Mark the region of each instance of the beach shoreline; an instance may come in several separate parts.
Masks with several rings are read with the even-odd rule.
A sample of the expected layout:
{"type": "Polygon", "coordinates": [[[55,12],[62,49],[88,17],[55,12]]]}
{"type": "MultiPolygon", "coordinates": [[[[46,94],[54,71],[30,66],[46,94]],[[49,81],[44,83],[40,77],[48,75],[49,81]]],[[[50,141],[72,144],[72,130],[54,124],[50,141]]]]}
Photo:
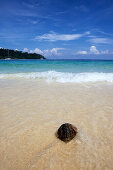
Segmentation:
{"type": "Polygon", "coordinates": [[[102,82],[104,83],[64,83],[66,84],[51,82],[46,82],[42,80],[10,80],[2,80],[0,86],[0,118],[1,116],[0,124],[0,146],[1,150],[0,157],[0,167],[5,170],[14,169],[19,169],[23,170],[32,169],[49,169],[53,170],[62,169],[99,169],[97,170],[106,169],[112,169],[113,164],[112,160],[113,154],[113,139],[112,135],[113,131],[113,124],[112,126],[113,118],[113,88],[112,83],[102,82]],[[56,138],[55,133],[60,125],[67,122],[70,123],[78,127],[78,135],[71,141],[67,145],[56,138]]]}

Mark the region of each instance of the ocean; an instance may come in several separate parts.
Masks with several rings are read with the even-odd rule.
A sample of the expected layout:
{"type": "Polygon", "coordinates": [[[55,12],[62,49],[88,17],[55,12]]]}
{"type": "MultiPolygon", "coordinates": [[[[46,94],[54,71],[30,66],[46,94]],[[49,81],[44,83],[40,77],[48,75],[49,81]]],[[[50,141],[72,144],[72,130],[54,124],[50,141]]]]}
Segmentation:
{"type": "Polygon", "coordinates": [[[14,169],[22,170],[74,170],[82,169],[85,170],[113,170],[113,61],[78,60],[0,60],[0,170],[16,170],[14,169]],[[78,131],[77,136],[67,144],[59,140],[55,135],[57,130],[62,123],[70,123],[77,127],[78,131]]]}
{"type": "Polygon", "coordinates": [[[7,78],[11,79],[14,78],[34,79],[43,79],[47,81],[54,81],[63,83],[70,82],[76,83],[79,82],[91,82],[104,81],[113,82],[113,61],[105,61],[77,60],[30,60],[11,60],[5,61],[7,60],[1,60],[0,63],[0,79],[7,78]]]}

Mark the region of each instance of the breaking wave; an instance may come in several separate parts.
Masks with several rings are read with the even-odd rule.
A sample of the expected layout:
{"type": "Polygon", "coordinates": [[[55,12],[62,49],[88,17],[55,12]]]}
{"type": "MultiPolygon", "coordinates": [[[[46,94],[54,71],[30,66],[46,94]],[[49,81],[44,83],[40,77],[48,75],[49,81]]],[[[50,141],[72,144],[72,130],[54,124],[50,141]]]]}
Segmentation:
{"type": "Polygon", "coordinates": [[[74,73],[60,72],[52,71],[49,71],[45,72],[38,72],[22,73],[6,74],[0,74],[0,79],[39,79],[39,80],[41,79],[47,81],[53,81],[63,83],[74,83],[91,82],[113,82],[113,73],[100,73],[96,72],[90,73],[92,72],[88,73],[89,72],[83,73],[74,73]]]}

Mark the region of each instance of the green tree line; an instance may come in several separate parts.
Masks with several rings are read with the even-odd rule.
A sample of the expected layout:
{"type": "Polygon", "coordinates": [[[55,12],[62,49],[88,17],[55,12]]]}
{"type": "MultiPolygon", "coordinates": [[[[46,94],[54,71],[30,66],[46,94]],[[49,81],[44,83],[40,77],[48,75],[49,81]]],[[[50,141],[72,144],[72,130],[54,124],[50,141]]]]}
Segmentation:
{"type": "Polygon", "coordinates": [[[0,59],[5,59],[9,58],[14,59],[45,59],[45,57],[40,54],[32,53],[24,52],[16,50],[8,49],[1,48],[0,51],[0,59]]]}

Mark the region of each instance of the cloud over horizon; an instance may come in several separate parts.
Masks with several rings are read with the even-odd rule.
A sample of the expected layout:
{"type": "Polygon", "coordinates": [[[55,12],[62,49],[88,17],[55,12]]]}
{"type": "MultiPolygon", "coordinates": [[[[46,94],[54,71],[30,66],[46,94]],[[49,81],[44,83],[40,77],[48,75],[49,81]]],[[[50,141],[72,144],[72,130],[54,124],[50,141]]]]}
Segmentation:
{"type": "Polygon", "coordinates": [[[113,52],[111,52],[108,50],[101,50],[97,49],[97,47],[93,45],[89,47],[89,50],[80,50],[75,52],[71,51],[70,53],[70,50],[65,48],[59,48],[55,47],[57,48],[46,49],[40,50],[42,49],[36,48],[32,50],[28,49],[29,48],[25,48],[24,47],[23,52],[34,53],[40,54],[48,58],[55,57],[55,58],[60,57],[61,60],[62,58],[62,57],[64,54],[65,51],[65,56],[71,56],[69,57],[74,56],[94,56],[92,55],[97,56],[102,56],[100,55],[106,56],[108,53],[108,55],[112,55],[113,53],[113,52]]]}
{"type": "Polygon", "coordinates": [[[24,52],[35,53],[43,55],[47,57],[48,56],[58,56],[62,54],[62,52],[61,54],[62,50],[66,50],[63,48],[55,48],[49,49],[41,50],[38,48],[33,49],[35,50],[29,50],[28,48],[24,48],[23,51],[24,52]]]}
{"type": "Polygon", "coordinates": [[[92,45],[89,49],[88,51],[83,50],[85,51],[78,51],[74,54],[84,55],[88,55],[87,54],[89,55],[92,54],[96,55],[103,54],[112,54],[112,52],[107,51],[109,50],[100,51],[95,47],[97,46],[92,45]]]}

